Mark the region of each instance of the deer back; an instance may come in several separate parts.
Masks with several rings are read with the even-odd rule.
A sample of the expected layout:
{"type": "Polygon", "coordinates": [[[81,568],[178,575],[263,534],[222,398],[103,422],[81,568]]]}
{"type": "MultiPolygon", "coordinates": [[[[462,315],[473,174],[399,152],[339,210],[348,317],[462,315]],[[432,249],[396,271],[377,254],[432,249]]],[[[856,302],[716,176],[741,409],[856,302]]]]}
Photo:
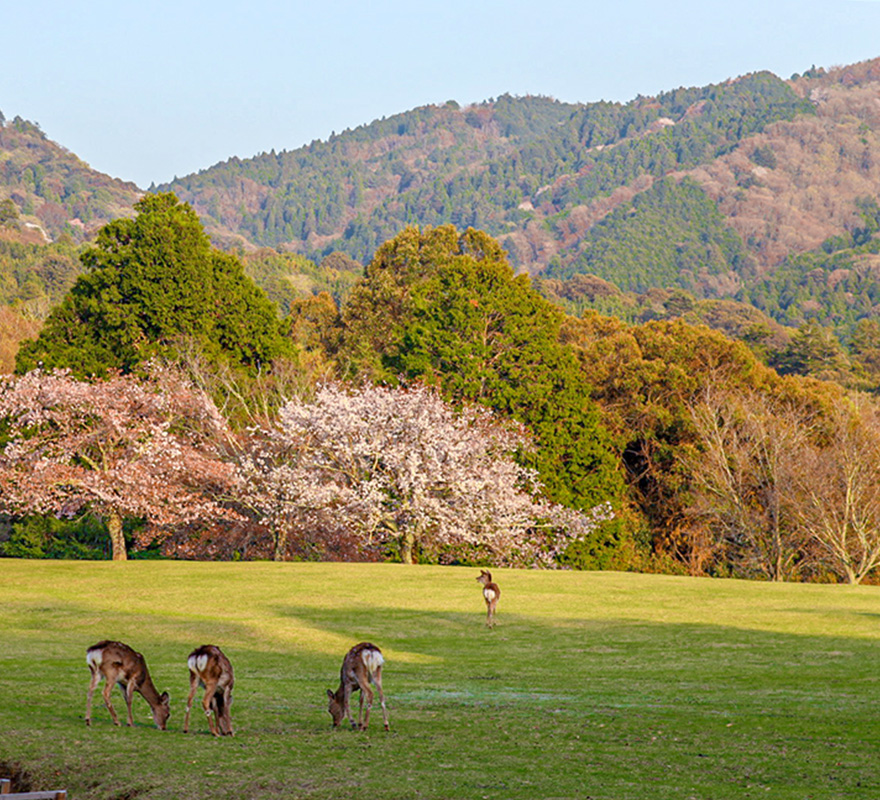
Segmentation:
{"type": "Polygon", "coordinates": [[[211,645],[203,645],[190,653],[187,662],[189,670],[198,677],[200,682],[204,685],[208,683],[215,684],[224,689],[234,687],[234,675],[231,663],[218,647],[211,645]]]}
{"type": "Polygon", "coordinates": [[[106,681],[124,684],[134,681],[136,688],[142,683],[147,672],[146,663],[143,656],[124,643],[108,640],[103,640],[87,649],[86,658],[89,668],[93,671],[100,671],[106,681]]]}

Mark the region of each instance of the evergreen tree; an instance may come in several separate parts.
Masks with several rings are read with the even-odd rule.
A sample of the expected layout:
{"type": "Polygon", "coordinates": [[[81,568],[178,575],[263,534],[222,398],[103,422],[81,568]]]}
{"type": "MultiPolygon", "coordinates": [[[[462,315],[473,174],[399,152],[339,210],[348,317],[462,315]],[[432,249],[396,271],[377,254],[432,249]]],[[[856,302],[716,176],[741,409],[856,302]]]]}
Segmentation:
{"type": "Polygon", "coordinates": [[[607,499],[619,500],[623,485],[595,404],[589,399],[590,388],[571,351],[558,341],[563,314],[530,288],[528,276],[515,276],[497,242],[485,233],[471,229],[461,234],[451,225],[421,231],[410,227],[380,248],[343,309],[343,358],[352,374],[368,374],[376,381],[421,380],[438,386],[445,397],[455,402],[476,401],[525,423],[537,437],[539,447],[529,463],[537,469],[552,501],[585,509],[607,499]]]}
{"type": "Polygon", "coordinates": [[[135,365],[160,353],[172,353],[180,343],[195,347],[209,359],[253,369],[271,361],[283,347],[275,310],[260,289],[246,276],[237,258],[213,249],[194,210],[171,194],[154,194],[136,203],[137,218],[116,220],[100,230],[95,245],[84,252],[80,259],[87,270],[48,318],[39,339],[23,344],[16,362],[17,371],[25,372],[37,366],[68,368],[80,376],[105,374],[109,370],[130,371],[135,365]]]}

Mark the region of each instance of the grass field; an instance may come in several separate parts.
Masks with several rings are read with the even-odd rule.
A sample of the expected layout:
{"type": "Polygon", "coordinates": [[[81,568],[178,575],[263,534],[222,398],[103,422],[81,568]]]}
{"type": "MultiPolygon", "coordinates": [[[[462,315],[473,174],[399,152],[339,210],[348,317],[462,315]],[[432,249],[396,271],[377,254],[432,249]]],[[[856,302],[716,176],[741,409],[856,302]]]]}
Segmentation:
{"type": "MultiPolygon", "coordinates": [[[[476,569],[370,564],[315,564],[144,562],[113,563],[0,560],[0,767],[28,770],[34,789],[67,788],[71,800],[98,798],[516,798],[671,799],[880,797],[879,588],[769,584],[622,574],[493,570],[502,590],[497,629],[488,631],[476,569]],[[147,703],[135,696],[136,727],[114,728],[98,696],[91,730],[83,723],[88,676],[84,649],[102,638],[121,639],[145,654],[157,687],[172,692],[172,715],[167,733],[153,728],[147,703]],[[392,732],[383,732],[377,707],[367,734],[331,728],[324,690],[337,686],[339,665],[348,647],[366,638],[383,647],[392,732]],[[235,666],[234,738],[211,738],[203,714],[194,712],[195,733],[181,734],[188,679],[185,655],[203,642],[220,645],[235,666]]],[[[114,689],[116,711],[124,712],[124,698],[114,689]]]]}

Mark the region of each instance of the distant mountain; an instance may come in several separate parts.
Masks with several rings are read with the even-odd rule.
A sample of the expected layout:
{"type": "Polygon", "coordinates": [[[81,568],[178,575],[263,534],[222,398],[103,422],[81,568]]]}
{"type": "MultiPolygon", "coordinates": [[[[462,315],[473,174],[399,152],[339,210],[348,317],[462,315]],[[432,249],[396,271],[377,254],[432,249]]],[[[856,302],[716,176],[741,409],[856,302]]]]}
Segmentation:
{"type": "Polygon", "coordinates": [[[745,137],[763,130],[767,125],[813,112],[813,106],[785,82],[766,72],[698,89],[681,89],[628,103],[563,104],[545,97],[503,97],[463,109],[452,103],[421,108],[345,132],[299,150],[265,154],[243,161],[236,158],[158,188],[173,191],[195,206],[214,235],[223,240],[238,236],[258,246],[285,246],[314,255],[341,249],[361,261],[407,224],[453,224],[481,228],[502,239],[516,265],[534,273],[545,269],[556,256],[566,262],[578,257],[578,242],[587,229],[618,203],[649,187],[653,179],[711,162],[736,148],[745,137]]]}
{"type": "MultiPolygon", "coordinates": [[[[12,200],[18,215],[17,239],[34,243],[55,240],[64,232],[77,241],[86,239],[107,222],[118,217],[132,214],[132,204],[144,193],[132,183],[120,181],[92,169],[72,153],[49,139],[37,124],[18,117],[7,122],[0,112],[0,201],[12,200]]],[[[13,238],[7,228],[2,238],[13,238]]]]}
{"type": "MultiPolygon", "coordinates": [[[[195,207],[218,246],[260,253],[262,270],[268,250],[320,260],[336,250],[365,262],[379,245],[407,225],[452,224],[482,228],[501,240],[515,266],[541,278],[541,289],[574,312],[589,307],[641,319],[681,308],[681,291],[697,302],[735,301],[760,310],[766,331],[818,321],[847,340],[860,320],[880,316],[880,81],[880,59],[829,71],[813,68],[786,81],[762,71],[705,87],[681,88],[624,103],[568,104],[544,97],[506,95],[465,108],[454,102],[420,108],[336,134],[302,148],[230,160],[155,188],[173,191],[195,207]]],[[[11,199],[22,216],[21,236],[39,227],[54,239],[64,230],[81,238],[114,215],[130,213],[138,188],[101,175],[49,140],[36,125],[17,119],[0,127],[0,201],[11,199]]],[[[285,264],[304,264],[293,258],[270,265],[273,285],[286,304],[285,264]]],[[[732,320],[726,304],[723,315],[729,328],[757,329],[745,311],[732,320]]],[[[695,306],[706,320],[719,318],[716,307],[695,306]]],[[[290,286],[321,285],[319,280],[294,281],[290,286]]]]}

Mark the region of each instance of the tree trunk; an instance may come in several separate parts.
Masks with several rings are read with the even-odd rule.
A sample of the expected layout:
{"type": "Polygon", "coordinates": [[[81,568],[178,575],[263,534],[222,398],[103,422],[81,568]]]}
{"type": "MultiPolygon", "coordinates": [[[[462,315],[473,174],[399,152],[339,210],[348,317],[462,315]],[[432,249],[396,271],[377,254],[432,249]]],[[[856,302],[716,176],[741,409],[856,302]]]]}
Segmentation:
{"type": "Polygon", "coordinates": [[[106,522],[111,540],[112,550],[112,559],[122,561],[127,560],[127,555],[123,532],[122,517],[117,511],[112,510],[107,515],[106,522]]]}
{"type": "Polygon", "coordinates": [[[276,530],[275,537],[275,543],[273,555],[273,561],[280,562],[285,560],[288,541],[288,532],[286,527],[276,530]]]}
{"type": "Polygon", "coordinates": [[[401,548],[400,550],[402,562],[406,564],[413,564],[413,553],[415,542],[415,538],[414,534],[410,529],[406,529],[401,538],[401,548]]]}

